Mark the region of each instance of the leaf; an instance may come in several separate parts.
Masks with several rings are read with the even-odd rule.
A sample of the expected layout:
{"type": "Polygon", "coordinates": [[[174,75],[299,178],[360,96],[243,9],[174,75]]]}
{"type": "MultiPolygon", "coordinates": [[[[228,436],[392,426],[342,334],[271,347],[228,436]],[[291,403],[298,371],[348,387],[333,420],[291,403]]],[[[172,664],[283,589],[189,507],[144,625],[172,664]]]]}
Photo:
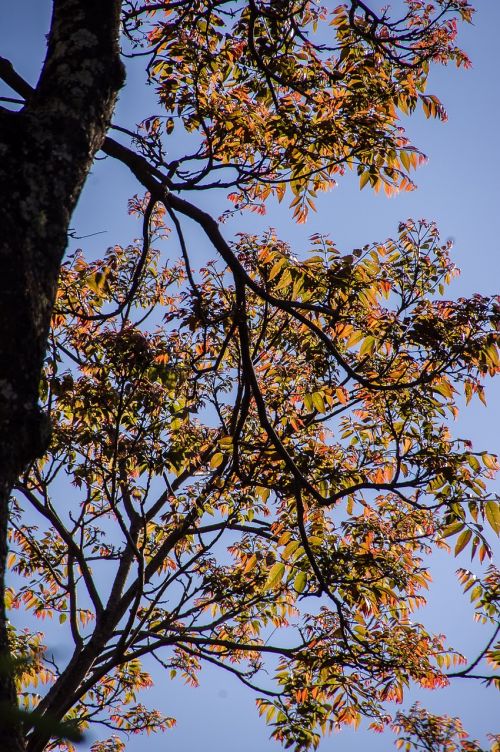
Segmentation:
{"type": "MultiPolygon", "coordinates": [[[[494,471],[493,455],[477,456],[444,425],[458,384],[469,378],[468,392],[481,395],[480,379],[499,365],[492,347],[499,313],[487,296],[445,300],[453,265],[433,223],[406,221],[393,239],[342,254],[327,236],[312,237],[313,257],[292,230],[297,247],[253,226],[225,226],[228,246],[219,233],[210,186],[228,186],[227,217],[246,208],[260,212],[290,191],[296,220],[303,221],[319,195],[351,168],[362,186],[390,193],[412,187],[403,173],[417,168],[420,158],[405,136],[398,106],[410,117],[423,92],[430,63],[457,59],[454,19],[466,1],[407,1],[400,22],[384,9],[378,20],[358,2],[335,4],[264,2],[252,3],[142,2],[127,24],[152,52],[146,63],[160,115],[144,120],[125,150],[127,164],[148,174],[152,196],[140,195],[129,202],[143,229],[141,241],[111,246],[102,261],[76,254],[63,264],[41,392],[43,408],[52,414],[55,437],[44,458],[29,466],[21,481],[26,492],[14,502],[10,546],[16,557],[15,592],[6,591],[6,604],[69,623],[72,604],[85,641],[97,641],[96,666],[107,660],[97,603],[106,601],[111,582],[101,573],[118,565],[115,587],[123,590],[121,571],[135,549],[144,560],[144,576],[133,567],[125,585],[134,589],[132,614],[108,625],[107,645],[130,645],[143,634],[144,654],[166,630],[211,648],[215,662],[256,672],[276,672],[277,699],[260,705],[277,742],[302,752],[319,748],[321,731],[376,713],[381,703],[400,702],[410,681],[436,687],[442,679],[433,659],[448,667],[451,659],[412,613],[421,606],[433,559],[421,561],[421,554],[453,534],[455,550],[488,555],[480,523],[499,529],[498,512],[482,483],[494,471]],[[51,501],[71,523],[73,539],[55,534],[49,523],[37,528],[28,507],[51,501]],[[199,230],[184,235],[169,208],[182,185],[192,189],[190,214],[199,230]],[[339,598],[346,626],[322,596],[313,578],[314,561],[339,598]],[[88,560],[84,580],[73,551],[74,544],[88,560]],[[303,593],[315,598],[310,608],[295,608],[303,593]],[[177,241],[162,250],[173,221],[177,241]],[[296,493],[303,488],[303,516],[296,493]],[[207,247],[195,252],[202,235],[207,247]],[[203,268],[188,267],[198,257],[203,268]]],[[[154,731],[172,722],[135,702],[153,680],[131,656],[104,676],[94,671],[87,687],[88,703],[125,734],[154,731]]],[[[26,658],[21,703],[37,702],[30,690],[46,678],[60,691],[60,677],[47,678],[50,661],[38,632],[12,631],[15,654],[26,658]]],[[[199,649],[165,653],[167,669],[196,684],[199,649]]],[[[54,221],[50,191],[38,175],[50,209],[25,220],[36,233],[45,216],[54,221]]],[[[495,606],[486,585],[474,604],[486,620],[495,606]]],[[[110,752],[122,744],[111,739],[93,744],[94,752],[110,752]]],[[[68,699],[68,717],[79,719],[81,702],[68,699]]],[[[439,101],[425,99],[429,114],[441,115],[439,101]]],[[[52,301],[42,274],[39,293],[52,301]]],[[[23,310],[11,311],[14,326],[23,310]]]]}
{"type": "Polygon", "coordinates": [[[313,405],[318,412],[319,413],[325,413],[325,404],[322,392],[314,392],[312,395],[312,401],[313,405]]]}
{"type": "Polygon", "coordinates": [[[289,269],[285,269],[285,270],[281,276],[279,283],[275,286],[275,291],[279,291],[289,286],[292,282],[292,277],[291,273],[289,269]]]}
{"type": "Polygon", "coordinates": [[[401,150],[399,155],[400,157],[401,162],[404,168],[408,171],[410,170],[411,164],[410,158],[408,153],[404,150],[401,150]]]}
{"type": "Polygon", "coordinates": [[[303,571],[299,571],[294,580],[293,587],[297,593],[302,593],[306,587],[307,581],[307,574],[303,571]]]}
{"type": "Polygon", "coordinates": [[[311,547],[320,547],[323,543],[323,539],[319,536],[315,535],[312,535],[308,537],[308,542],[311,547]]]}
{"type": "Polygon", "coordinates": [[[253,554],[247,561],[243,570],[244,575],[245,574],[253,570],[257,563],[257,558],[256,554],[253,554]]]}
{"type": "Polygon", "coordinates": [[[267,280],[271,281],[279,274],[284,265],[288,263],[288,260],[283,255],[272,267],[270,273],[267,280]]]}
{"type": "Polygon", "coordinates": [[[88,287],[95,293],[100,296],[104,291],[107,291],[107,287],[108,279],[110,272],[109,268],[102,271],[97,271],[88,277],[87,282],[88,287]]]}
{"type": "Polygon", "coordinates": [[[466,546],[470,540],[472,536],[472,531],[469,529],[465,529],[459,536],[456,542],[454,552],[456,557],[466,546]]]}
{"type": "Polygon", "coordinates": [[[291,557],[296,551],[299,548],[300,544],[297,540],[291,540],[286,546],[284,550],[282,555],[284,559],[287,559],[291,557]]]}
{"type": "Polygon", "coordinates": [[[473,470],[477,472],[481,471],[480,470],[480,464],[478,458],[473,455],[468,455],[467,459],[468,463],[473,470]]]}
{"type": "Polygon", "coordinates": [[[376,344],[376,339],[370,335],[364,339],[359,351],[359,355],[362,357],[366,355],[370,355],[374,352],[376,344]]]}
{"type": "Polygon", "coordinates": [[[444,528],[441,533],[441,538],[446,538],[456,534],[461,531],[464,527],[464,523],[459,521],[455,521],[444,528]]]}
{"type": "Polygon", "coordinates": [[[270,490],[271,489],[260,486],[256,486],[255,489],[255,493],[261,500],[265,502],[269,498],[270,494],[270,490]]]}
{"type": "Polygon", "coordinates": [[[312,412],[314,408],[313,399],[312,394],[306,394],[303,396],[303,400],[304,406],[308,412],[312,412]]]}
{"type": "Polygon", "coordinates": [[[355,331],[354,331],[347,341],[346,346],[348,348],[352,347],[362,340],[364,336],[363,332],[359,330],[355,331]]]}
{"type": "Polygon", "coordinates": [[[359,185],[360,183],[360,189],[363,189],[369,181],[370,179],[370,172],[366,169],[360,176],[359,185]]]}
{"type": "Polygon", "coordinates": [[[339,402],[339,403],[343,405],[348,404],[349,400],[349,393],[345,387],[337,387],[335,391],[335,393],[339,402]]]}
{"type": "Polygon", "coordinates": [[[489,454],[485,452],[481,454],[484,465],[489,469],[494,470],[499,470],[497,459],[494,455],[489,454]]]}
{"type": "Polygon", "coordinates": [[[491,364],[494,369],[499,368],[500,366],[500,362],[498,350],[496,346],[492,342],[485,348],[484,352],[487,359],[491,364]]]}
{"type": "Polygon", "coordinates": [[[210,466],[213,470],[214,469],[218,468],[222,463],[224,459],[224,457],[222,453],[218,452],[211,457],[210,462],[210,466]]]}
{"type": "Polygon", "coordinates": [[[278,587],[282,580],[285,570],[285,565],[281,562],[276,562],[273,566],[269,572],[264,588],[265,590],[272,589],[278,587]]]}
{"type": "Polygon", "coordinates": [[[446,398],[452,398],[455,390],[451,386],[446,380],[442,380],[438,385],[434,386],[434,390],[446,398]]]}
{"type": "Polygon", "coordinates": [[[500,535],[500,506],[498,502],[492,500],[485,502],[485,514],[488,521],[491,527],[497,535],[500,535]]]}

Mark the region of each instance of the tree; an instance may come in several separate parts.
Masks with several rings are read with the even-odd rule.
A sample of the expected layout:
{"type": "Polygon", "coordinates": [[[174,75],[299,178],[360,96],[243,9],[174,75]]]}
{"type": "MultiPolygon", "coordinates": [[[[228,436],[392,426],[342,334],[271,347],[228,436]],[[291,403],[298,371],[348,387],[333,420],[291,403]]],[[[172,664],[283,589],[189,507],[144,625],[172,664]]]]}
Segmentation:
{"type": "MultiPolygon", "coordinates": [[[[3,596],[7,533],[8,502],[13,483],[21,471],[46,449],[49,432],[45,417],[38,408],[38,387],[60,266],[66,245],[69,221],[94,156],[102,143],[123,77],[118,44],[120,1],[114,0],[81,2],[77,0],[55,0],[46,59],[38,85],[34,90],[18,76],[8,61],[0,58],[0,77],[27,101],[18,113],[4,107],[0,108],[0,124],[2,163],[0,169],[0,254],[2,261],[0,288],[0,587],[3,596]]],[[[8,657],[9,653],[2,596],[0,611],[0,704],[5,717],[16,702],[8,657]]],[[[22,743],[16,723],[7,722],[0,730],[0,746],[4,749],[20,750],[22,743]]]]}
{"type": "MultiPolygon", "coordinates": [[[[57,616],[75,647],[67,665],[54,664],[38,633],[10,631],[11,666],[30,715],[24,717],[24,741],[31,752],[63,744],[51,724],[70,721],[81,730],[94,721],[110,727],[114,735],[92,749],[121,749],[118,731],[162,730],[173,721],[135,701],[137,692],[152,682],[140,659],[153,655],[165,668],[193,682],[202,660],[221,666],[260,691],[259,706],[277,739],[300,750],[317,745],[320,731],[371,716],[375,727],[389,722],[385,702],[400,701],[409,682],[429,687],[444,685],[451,675],[483,678],[498,686],[498,572],[492,565],[481,580],[462,570],[459,576],[494,635],[471,664],[409,617],[421,604],[429,576],[425,555],[456,534],[455,553],[467,547],[482,560],[490,554],[482,523],[499,533],[499,505],[485,484],[496,468],[496,458],[450,436],[445,417],[456,413],[458,388],[483,399],[483,377],[497,372],[498,303],[480,296],[454,301],[440,299],[455,270],[434,226],[410,221],[401,225],[397,238],[342,256],[328,237],[312,236],[310,251],[299,258],[271,232],[262,237],[242,235],[228,244],[213,216],[183,196],[225,188],[233,205],[223,216],[246,209],[261,211],[266,201],[291,191],[294,219],[303,221],[318,191],[327,190],[346,169],[357,169],[361,184],[392,191],[412,188],[408,173],[422,158],[402,133],[398,112],[411,113],[420,102],[428,116],[445,117],[438,98],[424,93],[430,62],[468,62],[454,43],[456,14],[469,21],[472,11],[466,2],[409,3],[402,19],[391,19],[356,0],[329,13],[310,3],[184,2],[123,5],[124,34],[134,54],[148,53],[148,75],[157,88],[162,113],[145,118],[135,134],[114,126],[131,144],[104,137],[104,117],[93,145],[129,167],[148,193],[130,202],[143,221],[142,242],[110,249],[103,260],[90,262],[78,254],[63,263],[41,387],[42,413],[50,418],[52,437],[47,453],[37,460],[43,442],[24,450],[9,445],[4,486],[13,487],[10,564],[18,578],[6,594],[7,606],[31,609],[38,617],[57,616]],[[219,260],[194,273],[180,217],[196,221],[219,260]],[[172,230],[179,244],[179,262],[165,265],[157,251],[172,230]],[[187,131],[191,150],[170,157],[178,130],[187,131]],[[276,671],[275,684],[259,686],[259,671],[268,659],[276,671]],[[292,644],[279,642],[274,631],[287,627],[292,644]],[[33,685],[42,680],[51,686],[38,697],[33,685]],[[59,498],[63,479],[76,490],[59,498]],[[482,658],[493,664],[493,674],[483,672],[482,658]]],[[[449,739],[460,727],[416,709],[393,722],[413,738],[449,739]]],[[[4,64],[2,75],[27,101],[18,118],[43,99],[4,64]]],[[[37,362],[23,350],[12,364],[30,362],[31,406],[46,332],[41,328],[37,362]]],[[[73,204],[65,203],[64,218],[49,219],[62,238],[73,204]]],[[[91,162],[87,159],[77,168],[79,187],[91,162]]],[[[11,202],[12,217],[19,217],[19,201],[11,202]]],[[[9,406],[10,434],[17,414],[9,406]]],[[[39,238],[39,223],[28,230],[39,238]]]]}

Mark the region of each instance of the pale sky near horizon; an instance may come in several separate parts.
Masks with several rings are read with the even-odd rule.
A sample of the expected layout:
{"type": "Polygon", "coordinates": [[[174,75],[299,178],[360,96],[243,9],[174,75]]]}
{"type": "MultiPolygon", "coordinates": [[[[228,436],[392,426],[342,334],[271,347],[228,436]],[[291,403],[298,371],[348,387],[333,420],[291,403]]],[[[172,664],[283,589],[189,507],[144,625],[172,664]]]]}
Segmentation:
{"type": "MultiPolygon", "coordinates": [[[[463,271],[449,293],[454,296],[498,292],[500,276],[500,152],[494,132],[500,122],[498,35],[500,28],[500,3],[495,0],[477,0],[474,26],[463,27],[458,41],[473,60],[471,70],[439,69],[434,72],[427,91],[438,94],[446,106],[450,120],[444,124],[418,117],[408,123],[408,131],[416,145],[428,155],[430,161],[415,174],[418,191],[391,199],[358,189],[357,180],[340,180],[338,188],[318,200],[318,212],[303,226],[294,225],[285,209],[274,210],[263,218],[250,215],[227,224],[222,230],[228,239],[241,228],[258,232],[270,225],[299,248],[313,232],[328,232],[342,251],[396,234],[398,222],[410,216],[436,220],[444,238],[454,238],[454,259],[463,271]]],[[[127,744],[127,752],[161,752],[186,752],[194,748],[210,752],[278,752],[282,747],[268,740],[268,729],[257,717],[252,693],[231,677],[211,668],[203,670],[201,688],[191,689],[164,678],[143,700],[178,719],[177,727],[163,735],[134,737],[127,744]]],[[[126,217],[126,198],[141,189],[123,167],[109,161],[97,162],[89,178],[72,223],[77,235],[104,233],[69,245],[73,249],[79,245],[96,254],[115,242],[128,243],[138,232],[137,225],[126,217]]],[[[20,73],[34,85],[38,76],[50,14],[50,0],[0,0],[0,55],[10,58],[20,73]]],[[[466,729],[484,741],[485,731],[500,732],[500,694],[465,681],[446,691],[417,695],[435,710],[463,716],[466,729]]],[[[449,574],[459,565],[468,567],[468,558],[440,558],[429,617],[433,629],[449,632],[452,645],[466,645],[473,628],[472,615],[459,605],[460,588],[451,585],[449,574]]],[[[489,388],[488,409],[476,401],[460,421],[460,433],[472,438],[476,449],[500,452],[500,386],[489,388]]],[[[367,736],[362,732],[347,731],[324,739],[319,752],[353,752],[361,747],[377,752],[394,749],[392,737],[367,736]]],[[[120,98],[115,122],[132,126],[135,120],[150,113],[139,105],[151,95],[141,84],[140,64],[129,73],[129,83],[120,98]]],[[[79,746],[79,751],[87,752],[90,743],[79,746]]],[[[211,199],[200,199],[208,209],[211,199]]]]}

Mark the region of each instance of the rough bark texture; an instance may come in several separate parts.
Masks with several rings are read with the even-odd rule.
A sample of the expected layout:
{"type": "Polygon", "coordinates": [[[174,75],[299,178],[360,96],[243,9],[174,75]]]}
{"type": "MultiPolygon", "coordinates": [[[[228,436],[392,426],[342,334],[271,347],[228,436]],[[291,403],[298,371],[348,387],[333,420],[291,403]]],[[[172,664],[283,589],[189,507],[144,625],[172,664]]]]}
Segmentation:
{"type": "Polygon", "coordinates": [[[66,245],[69,222],[94,156],[102,144],[124,75],[118,47],[120,0],[55,0],[46,58],[39,81],[34,90],[22,82],[6,61],[0,61],[0,76],[28,100],[20,112],[0,111],[0,587],[2,596],[0,610],[0,750],[25,750],[25,742],[18,722],[3,602],[7,531],[8,501],[12,486],[18,476],[43,450],[50,432],[37,406],[38,386],[59,270],[66,245]]]}

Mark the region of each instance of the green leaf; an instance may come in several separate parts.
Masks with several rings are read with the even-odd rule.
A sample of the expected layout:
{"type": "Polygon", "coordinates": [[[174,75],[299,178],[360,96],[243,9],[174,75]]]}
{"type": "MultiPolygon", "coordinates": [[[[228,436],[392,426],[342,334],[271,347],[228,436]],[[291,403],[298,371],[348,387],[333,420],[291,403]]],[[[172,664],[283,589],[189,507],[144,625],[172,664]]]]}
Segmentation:
{"type": "Polygon", "coordinates": [[[305,394],[303,397],[304,408],[305,407],[307,411],[312,412],[312,411],[314,407],[312,394],[305,394]]]}
{"type": "Polygon", "coordinates": [[[285,565],[281,562],[276,562],[273,566],[269,572],[268,577],[264,586],[265,590],[275,588],[280,584],[284,574],[285,570],[285,565]]]}
{"type": "Polygon", "coordinates": [[[472,531],[469,529],[465,529],[459,536],[456,542],[454,552],[456,557],[466,546],[470,540],[472,536],[472,531]]]}
{"type": "Polygon", "coordinates": [[[302,593],[304,590],[307,583],[307,575],[304,571],[300,571],[296,576],[294,580],[293,587],[297,593],[302,593]]]}
{"type": "Polygon", "coordinates": [[[468,463],[473,470],[477,472],[480,470],[480,464],[477,458],[473,455],[468,455],[467,459],[468,463]]]}
{"type": "Polygon", "coordinates": [[[494,531],[498,536],[500,533],[500,505],[495,501],[491,500],[485,503],[485,514],[488,521],[494,531]]]}
{"type": "Polygon", "coordinates": [[[460,521],[455,521],[444,528],[441,534],[441,538],[446,538],[456,534],[460,532],[464,527],[464,523],[460,521]]]}
{"type": "Polygon", "coordinates": [[[402,150],[401,150],[399,155],[400,157],[401,162],[406,170],[409,171],[411,166],[411,163],[409,155],[406,151],[402,150]]]}
{"type": "Polygon", "coordinates": [[[374,352],[375,348],[376,342],[375,338],[370,335],[365,338],[360,348],[359,353],[360,356],[370,355],[374,352]]]}
{"type": "Polygon", "coordinates": [[[325,413],[325,404],[323,396],[321,392],[314,392],[312,395],[312,401],[314,406],[319,413],[325,413]]]}
{"type": "Polygon", "coordinates": [[[294,554],[301,544],[295,540],[291,540],[286,546],[282,554],[284,559],[287,559],[294,554]]]}

